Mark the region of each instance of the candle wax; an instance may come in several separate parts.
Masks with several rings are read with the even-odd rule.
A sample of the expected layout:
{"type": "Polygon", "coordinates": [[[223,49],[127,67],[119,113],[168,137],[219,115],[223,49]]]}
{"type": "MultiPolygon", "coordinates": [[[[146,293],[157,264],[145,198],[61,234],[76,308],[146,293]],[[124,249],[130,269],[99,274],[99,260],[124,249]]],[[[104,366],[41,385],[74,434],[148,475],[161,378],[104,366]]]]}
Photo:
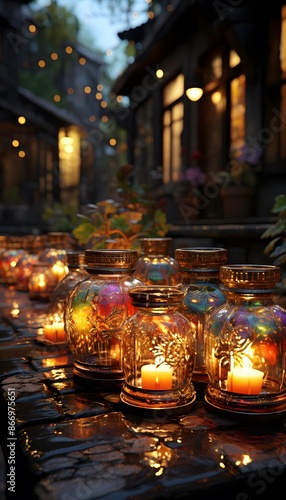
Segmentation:
{"type": "Polygon", "coordinates": [[[172,367],[166,364],[163,364],[158,367],[152,364],[142,366],[141,371],[142,387],[143,389],[160,390],[167,390],[172,388],[172,367]]]}
{"type": "Polygon", "coordinates": [[[233,370],[228,372],[228,390],[231,392],[243,394],[249,394],[253,395],[261,393],[262,385],[263,373],[262,371],[250,368],[234,368],[233,370]]]}
{"type": "Polygon", "coordinates": [[[44,335],[45,339],[55,343],[58,342],[62,342],[66,340],[66,333],[64,327],[64,322],[55,322],[52,324],[48,324],[44,325],[44,335]]]}

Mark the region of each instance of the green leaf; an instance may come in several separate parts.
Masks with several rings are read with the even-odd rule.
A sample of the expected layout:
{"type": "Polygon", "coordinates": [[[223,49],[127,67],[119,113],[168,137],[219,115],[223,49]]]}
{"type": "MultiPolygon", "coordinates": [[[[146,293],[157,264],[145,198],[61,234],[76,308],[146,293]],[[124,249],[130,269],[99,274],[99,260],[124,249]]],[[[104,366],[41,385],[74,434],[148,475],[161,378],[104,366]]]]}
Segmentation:
{"type": "Polygon", "coordinates": [[[283,220],[279,218],[276,222],[267,229],[266,230],[261,236],[261,238],[275,237],[275,236],[286,233],[286,219],[284,220],[283,220]]]}
{"type": "Polygon", "coordinates": [[[275,197],[274,204],[272,210],[273,213],[279,213],[285,211],[284,217],[286,218],[286,194],[280,194],[275,197]]]}
{"type": "Polygon", "coordinates": [[[283,242],[283,239],[281,244],[276,246],[270,255],[270,257],[278,257],[282,255],[284,253],[286,258],[286,238],[283,242]]]}
{"type": "Polygon", "coordinates": [[[80,244],[86,244],[94,233],[94,229],[95,229],[92,223],[88,222],[83,222],[72,231],[73,235],[75,236],[79,243],[80,244]]]}
{"type": "Polygon", "coordinates": [[[111,230],[119,229],[121,231],[125,234],[129,234],[131,231],[131,226],[127,220],[124,216],[125,215],[116,215],[111,219],[110,226],[111,230]]]}

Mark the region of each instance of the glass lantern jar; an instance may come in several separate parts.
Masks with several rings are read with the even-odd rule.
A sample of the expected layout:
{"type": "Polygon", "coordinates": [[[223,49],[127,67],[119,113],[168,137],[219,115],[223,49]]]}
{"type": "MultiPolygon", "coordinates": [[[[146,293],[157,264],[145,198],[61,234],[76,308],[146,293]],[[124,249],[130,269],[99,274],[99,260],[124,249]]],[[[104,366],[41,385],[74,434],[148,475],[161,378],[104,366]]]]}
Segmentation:
{"type": "Polygon", "coordinates": [[[181,277],[178,270],[178,265],[175,259],[171,255],[173,238],[140,238],[141,254],[138,258],[134,275],[138,279],[143,283],[147,285],[168,285],[173,286],[179,284],[181,280],[181,277]]]}
{"type": "Polygon", "coordinates": [[[190,247],[190,248],[175,249],[175,255],[182,278],[182,283],[181,287],[185,293],[181,311],[189,320],[196,333],[196,358],[194,371],[192,380],[198,393],[204,394],[206,384],[209,381],[205,363],[205,326],[206,320],[211,311],[225,302],[226,300],[224,293],[221,288],[221,283],[219,274],[221,266],[226,263],[228,254],[227,250],[223,248],[207,247],[190,247]]]}
{"type": "Polygon", "coordinates": [[[112,388],[120,386],[123,380],[123,374],[121,366],[121,338],[123,326],[126,318],[134,312],[128,292],[134,286],[141,283],[132,277],[137,259],[137,252],[133,250],[85,250],[85,256],[86,268],[88,277],[76,285],[70,293],[66,305],[64,318],[68,344],[74,358],[74,377],[80,384],[85,382],[112,388]]]}
{"type": "Polygon", "coordinates": [[[42,252],[45,245],[45,241],[46,239],[44,235],[27,235],[23,237],[23,249],[25,250],[25,254],[21,256],[17,263],[15,267],[15,286],[16,290],[23,291],[28,291],[28,284],[29,278],[33,269],[33,265],[38,261],[38,255],[42,252]]]}
{"type": "Polygon", "coordinates": [[[76,251],[67,251],[67,265],[69,270],[67,275],[58,283],[50,298],[50,302],[47,314],[47,319],[44,328],[44,335],[45,339],[53,342],[54,343],[63,343],[66,339],[66,334],[64,324],[64,313],[68,296],[73,287],[78,283],[85,279],[88,275],[86,268],[84,252],[76,251]]]}
{"type": "Polygon", "coordinates": [[[177,310],[183,300],[184,292],[175,287],[149,285],[135,288],[128,293],[137,312],[126,321],[122,342],[122,363],[124,375],[124,381],[121,392],[121,401],[128,406],[142,410],[175,410],[182,413],[191,409],[195,401],[195,392],[191,380],[194,366],[195,354],[195,339],[189,321],[177,310]]]}
{"type": "Polygon", "coordinates": [[[56,286],[57,282],[55,276],[54,276],[48,263],[43,261],[37,260],[33,265],[31,273],[28,280],[28,293],[31,300],[49,301],[52,294],[56,286]]]}
{"type": "Polygon", "coordinates": [[[19,259],[27,253],[23,247],[23,236],[16,236],[8,235],[6,238],[6,248],[1,251],[0,256],[0,282],[4,284],[15,285],[16,281],[15,268],[19,259]]]}
{"type": "Polygon", "coordinates": [[[67,251],[67,261],[68,273],[57,285],[51,297],[49,306],[48,315],[53,316],[55,315],[63,319],[64,312],[68,294],[74,287],[78,283],[89,276],[86,270],[85,257],[85,253],[78,251],[67,251]]]}
{"type": "Polygon", "coordinates": [[[250,416],[255,418],[280,416],[286,412],[286,310],[275,304],[273,300],[276,285],[280,278],[281,272],[279,267],[267,265],[230,265],[221,267],[220,275],[227,301],[211,313],[207,321],[205,333],[206,345],[206,365],[210,382],[207,387],[205,398],[206,402],[213,408],[237,414],[250,416]]]}

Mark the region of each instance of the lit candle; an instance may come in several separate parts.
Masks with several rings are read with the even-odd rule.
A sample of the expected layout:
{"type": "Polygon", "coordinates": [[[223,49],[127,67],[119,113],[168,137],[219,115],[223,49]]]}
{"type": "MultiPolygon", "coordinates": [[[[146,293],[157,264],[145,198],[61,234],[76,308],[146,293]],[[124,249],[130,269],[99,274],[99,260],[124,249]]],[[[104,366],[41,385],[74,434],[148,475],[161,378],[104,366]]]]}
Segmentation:
{"type": "Polygon", "coordinates": [[[61,262],[59,261],[57,261],[52,267],[52,272],[57,281],[60,281],[66,276],[67,272],[67,266],[61,262]]]}
{"type": "Polygon", "coordinates": [[[62,342],[66,340],[66,334],[64,326],[64,323],[65,322],[62,321],[54,323],[55,328],[56,332],[56,341],[58,342],[62,342]]]}
{"type": "Polygon", "coordinates": [[[53,324],[48,324],[44,325],[44,336],[46,340],[53,342],[55,341],[55,334],[56,336],[55,328],[53,324]]]}
{"type": "Polygon", "coordinates": [[[45,339],[53,343],[62,342],[66,340],[66,333],[64,327],[64,322],[60,321],[49,324],[44,325],[44,335],[45,339]]]}
{"type": "Polygon", "coordinates": [[[141,381],[143,389],[160,390],[167,390],[172,388],[172,367],[167,364],[163,364],[157,367],[153,364],[151,364],[142,366],[141,371],[141,381]]]}
{"type": "Polygon", "coordinates": [[[243,394],[249,394],[253,395],[261,393],[262,386],[263,372],[259,370],[250,368],[233,368],[233,370],[228,372],[228,390],[231,392],[243,394]]]}

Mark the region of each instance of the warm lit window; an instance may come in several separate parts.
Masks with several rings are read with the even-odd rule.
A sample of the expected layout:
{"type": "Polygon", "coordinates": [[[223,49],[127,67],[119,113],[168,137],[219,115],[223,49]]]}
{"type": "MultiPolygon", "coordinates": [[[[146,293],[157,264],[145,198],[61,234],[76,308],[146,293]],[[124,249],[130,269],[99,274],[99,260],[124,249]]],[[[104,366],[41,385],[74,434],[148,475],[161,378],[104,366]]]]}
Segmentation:
{"type": "Polygon", "coordinates": [[[184,110],[182,102],[178,102],[182,97],[184,93],[184,77],[182,73],[164,87],[163,94],[163,105],[165,109],[163,116],[163,183],[165,184],[169,182],[178,180],[179,172],[181,165],[181,151],[182,145],[181,140],[181,136],[183,129],[183,122],[184,110]]]}
{"type": "Polygon", "coordinates": [[[177,77],[164,87],[163,96],[163,103],[164,107],[166,107],[174,102],[178,99],[181,98],[184,93],[184,75],[181,74],[177,76],[177,77]]]}
{"type": "Polygon", "coordinates": [[[239,56],[235,50],[231,50],[230,52],[229,63],[230,68],[233,68],[237,66],[241,61],[240,57],[239,56]]]}
{"type": "Polygon", "coordinates": [[[245,75],[241,74],[239,77],[235,78],[231,81],[230,92],[230,150],[235,151],[240,150],[245,142],[245,83],[245,75]]]}
{"type": "Polygon", "coordinates": [[[183,129],[183,118],[184,112],[183,103],[179,102],[164,112],[163,121],[163,183],[165,184],[169,182],[178,180],[181,163],[181,147],[182,149],[181,137],[183,129]]]}
{"type": "Polygon", "coordinates": [[[266,63],[265,80],[267,91],[267,98],[265,102],[265,122],[268,126],[269,131],[267,140],[263,142],[264,152],[265,167],[277,164],[286,159],[286,130],[285,126],[286,106],[286,4],[281,7],[281,18],[276,14],[270,17],[268,28],[268,37],[271,42],[268,48],[268,58],[266,63]]]}

